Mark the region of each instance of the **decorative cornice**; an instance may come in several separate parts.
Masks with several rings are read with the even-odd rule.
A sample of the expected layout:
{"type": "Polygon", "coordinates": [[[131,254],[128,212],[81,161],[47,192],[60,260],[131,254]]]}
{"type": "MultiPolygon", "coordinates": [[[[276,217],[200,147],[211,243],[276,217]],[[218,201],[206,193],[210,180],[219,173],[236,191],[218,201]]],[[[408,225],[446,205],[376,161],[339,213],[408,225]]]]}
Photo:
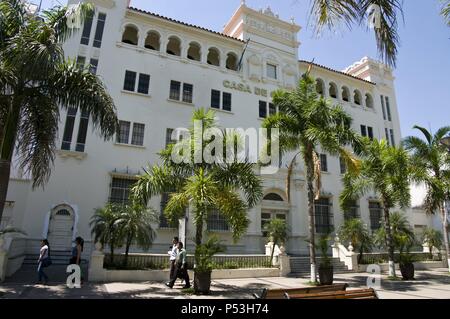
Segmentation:
{"type": "Polygon", "coordinates": [[[61,158],[65,159],[69,158],[73,158],[78,160],[82,160],[86,158],[87,157],[87,153],[76,152],[72,151],[62,150],[57,150],[56,152],[61,158]]]}

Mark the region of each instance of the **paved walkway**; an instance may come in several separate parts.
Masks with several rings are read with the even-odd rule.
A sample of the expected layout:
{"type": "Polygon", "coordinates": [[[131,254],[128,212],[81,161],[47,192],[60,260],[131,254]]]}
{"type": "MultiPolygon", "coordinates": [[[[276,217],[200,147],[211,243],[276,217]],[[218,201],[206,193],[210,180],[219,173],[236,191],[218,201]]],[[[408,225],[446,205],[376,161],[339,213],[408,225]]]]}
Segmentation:
{"type": "MultiPolygon", "coordinates": [[[[49,275],[53,275],[54,281],[45,286],[34,284],[31,280],[36,280],[34,266],[27,269],[22,269],[19,274],[0,284],[0,298],[13,298],[36,299],[46,298],[85,299],[105,299],[118,298],[137,299],[142,298],[193,299],[205,297],[184,293],[181,289],[182,283],[178,280],[174,289],[170,289],[160,282],[128,283],[86,283],[79,289],[69,289],[65,284],[64,268],[54,268],[52,273],[48,270],[49,275]]],[[[431,271],[416,271],[416,281],[389,281],[384,275],[381,280],[381,288],[376,289],[380,299],[450,299],[450,275],[446,269],[438,269],[431,271]]],[[[219,299],[245,299],[252,298],[253,293],[259,293],[262,288],[269,288],[298,287],[307,286],[308,278],[277,278],[259,278],[216,280],[212,281],[211,295],[206,298],[219,299]]],[[[335,283],[348,283],[351,288],[365,288],[368,274],[362,273],[335,274],[335,283]]]]}

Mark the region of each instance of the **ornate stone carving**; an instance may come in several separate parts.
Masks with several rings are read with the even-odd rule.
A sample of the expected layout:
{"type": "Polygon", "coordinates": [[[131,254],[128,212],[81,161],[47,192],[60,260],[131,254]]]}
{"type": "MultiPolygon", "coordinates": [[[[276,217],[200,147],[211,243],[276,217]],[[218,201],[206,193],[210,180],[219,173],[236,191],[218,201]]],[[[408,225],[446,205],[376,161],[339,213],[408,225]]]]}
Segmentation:
{"type": "Polygon", "coordinates": [[[254,18],[248,17],[246,20],[246,24],[252,27],[265,32],[271,33],[280,37],[291,41],[295,40],[294,37],[295,37],[293,33],[289,31],[287,31],[279,27],[277,27],[269,23],[264,22],[256,19],[254,18]]]}
{"type": "Polygon", "coordinates": [[[95,245],[96,251],[98,252],[102,252],[102,248],[103,248],[101,243],[99,242],[98,241],[95,245]]]}

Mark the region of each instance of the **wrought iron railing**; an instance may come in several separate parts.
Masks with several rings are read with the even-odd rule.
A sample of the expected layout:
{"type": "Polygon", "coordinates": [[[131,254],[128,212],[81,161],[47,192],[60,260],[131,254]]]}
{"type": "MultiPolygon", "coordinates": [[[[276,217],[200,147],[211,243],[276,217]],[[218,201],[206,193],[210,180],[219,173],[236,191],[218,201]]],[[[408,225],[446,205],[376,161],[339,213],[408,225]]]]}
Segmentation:
{"type": "MultiPolygon", "coordinates": [[[[129,254],[127,261],[125,265],[125,254],[115,254],[112,262],[110,254],[106,254],[104,261],[104,268],[114,270],[126,269],[127,270],[158,270],[169,269],[170,264],[168,255],[160,254],[129,254]]],[[[233,269],[256,268],[272,268],[270,256],[260,255],[217,255],[212,257],[213,269],[233,269]]],[[[194,269],[194,255],[188,255],[187,259],[188,269],[194,269]]]]}
{"type": "MultiPolygon", "coordinates": [[[[360,264],[373,264],[388,263],[388,253],[365,253],[362,258],[360,264]]],[[[429,253],[419,252],[411,252],[412,261],[416,262],[431,261],[442,261],[442,255],[430,255],[429,253]]],[[[394,255],[394,262],[398,263],[400,259],[400,253],[396,252],[394,255]]]]}

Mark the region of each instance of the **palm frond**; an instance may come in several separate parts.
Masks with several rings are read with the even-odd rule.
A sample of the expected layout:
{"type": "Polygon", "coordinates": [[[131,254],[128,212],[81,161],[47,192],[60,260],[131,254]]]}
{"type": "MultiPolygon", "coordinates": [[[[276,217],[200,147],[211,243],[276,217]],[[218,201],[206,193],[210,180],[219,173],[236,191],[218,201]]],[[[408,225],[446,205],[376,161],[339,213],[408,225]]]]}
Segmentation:
{"type": "MultiPolygon", "coordinates": [[[[62,43],[72,36],[72,34],[78,30],[74,28],[70,28],[67,22],[69,17],[68,7],[64,6],[56,6],[48,10],[45,10],[42,15],[44,17],[46,24],[50,26],[55,32],[55,35],[58,41],[58,42],[62,43]]],[[[80,3],[77,12],[81,21],[85,21],[86,16],[94,16],[95,7],[92,3],[80,3]]]]}
{"type": "Polygon", "coordinates": [[[93,123],[94,129],[99,128],[102,136],[106,139],[112,138],[118,127],[118,122],[115,105],[111,96],[107,93],[107,89],[97,76],[86,70],[81,70],[73,63],[61,63],[57,68],[49,80],[49,88],[50,93],[59,103],[64,108],[72,107],[79,108],[83,111],[89,113],[93,123]]]}
{"type": "Polygon", "coordinates": [[[430,145],[433,143],[433,137],[432,135],[427,129],[417,125],[416,124],[413,128],[418,130],[422,132],[422,133],[425,137],[426,140],[429,146],[430,145]]]}
{"type": "Polygon", "coordinates": [[[33,180],[33,187],[42,186],[48,181],[55,156],[53,151],[56,147],[55,143],[58,131],[59,109],[52,99],[44,95],[37,91],[28,93],[26,101],[23,105],[20,124],[17,136],[18,154],[20,166],[26,173],[31,173],[33,180]]]}
{"type": "Polygon", "coordinates": [[[443,0],[442,11],[441,9],[441,14],[444,18],[448,26],[450,27],[450,1],[448,0],[443,0]]]}

